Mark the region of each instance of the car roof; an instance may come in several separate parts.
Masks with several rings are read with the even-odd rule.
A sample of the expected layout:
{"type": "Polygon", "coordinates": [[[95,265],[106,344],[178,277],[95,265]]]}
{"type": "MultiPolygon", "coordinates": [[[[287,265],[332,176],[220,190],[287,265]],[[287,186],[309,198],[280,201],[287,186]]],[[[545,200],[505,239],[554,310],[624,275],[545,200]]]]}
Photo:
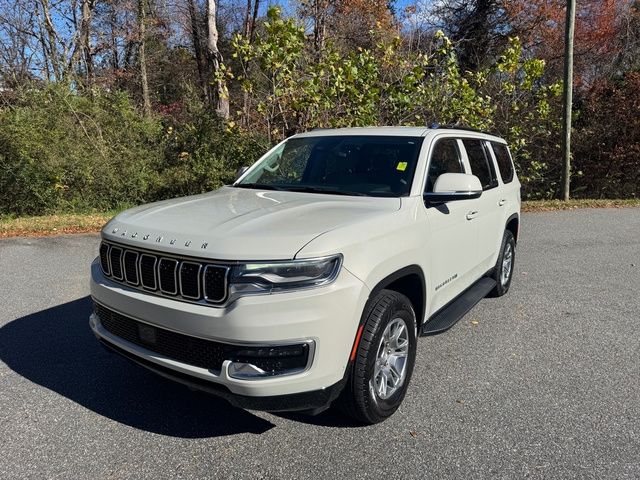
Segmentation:
{"type": "Polygon", "coordinates": [[[293,138],[328,136],[397,136],[420,137],[434,136],[442,134],[449,136],[453,135],[461,137],[481,138],[502,143],[506,143],[502,138],[488,133],[468,128],[443,126],[429,127],[424,126],[418,127],[396,126],[381,126],[379,127],[359,127],[328,129],[316,129],[294,135],[293,138]]]}

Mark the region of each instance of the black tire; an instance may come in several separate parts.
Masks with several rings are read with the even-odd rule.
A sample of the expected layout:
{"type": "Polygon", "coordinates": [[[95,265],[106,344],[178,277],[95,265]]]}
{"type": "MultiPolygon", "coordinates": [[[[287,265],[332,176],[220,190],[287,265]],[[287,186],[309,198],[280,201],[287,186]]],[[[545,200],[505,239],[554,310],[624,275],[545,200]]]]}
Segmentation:
{"type": "Polygon", "coordinates": [[[508,292],[513,276],[515,264],[516,243],[512,232],[508,230],[505,230],[498,259],[490,277],[496,281],[496,287],[489,293],[488,297],[499,297],[506,294],[508,292]],[[504,259],[510,249],[511,255],[511,266],[506,281],[503,279],[504,259]]]}
{"type": "Polygon", "coordinates": [[[337,402],[338,408],[351,417],[365,424],[373,424],[381,422],[393,414],[398,408],[404,399],[414,366],[416,351],[416,317],[411,303],[406,296],[391,290],[383,290],[369,302],[364,316],[365,320],[360,341],[347,383],[337,402]],[[370,386],[378,358],[379,349],[384,350],[382,340],[386,327],[392,323],[401,327],[401,323],[395,320],[400,319],[406,324],[406,338],[408,342],[408,350],[405,363],[403,383],[388,398],[382,399],[370,386]]]}

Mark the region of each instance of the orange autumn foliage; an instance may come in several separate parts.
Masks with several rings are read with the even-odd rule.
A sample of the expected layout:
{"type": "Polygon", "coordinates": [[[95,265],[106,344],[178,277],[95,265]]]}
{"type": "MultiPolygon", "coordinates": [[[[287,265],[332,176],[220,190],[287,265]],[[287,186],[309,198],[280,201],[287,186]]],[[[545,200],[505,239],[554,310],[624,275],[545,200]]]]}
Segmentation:
{"type": "MultiPolygon", "coordinates": [[[[619,46],[611,40],[616,37],[621,27],[619,20],[621,12],[629,8],[630,0],[578,0],[576,16],[575,51],[575,62],[576,86],[588,85],[603,72],[600,72],[618,52],[619,46]]],[[[535,56],[546,60],[552,70],[558,70],[562,68],[564,45],[565,11],[566,0],[520,0],[505,3],[504,7],[515,30],[519,35],[525,46],[531,50],[535,56]]]]}

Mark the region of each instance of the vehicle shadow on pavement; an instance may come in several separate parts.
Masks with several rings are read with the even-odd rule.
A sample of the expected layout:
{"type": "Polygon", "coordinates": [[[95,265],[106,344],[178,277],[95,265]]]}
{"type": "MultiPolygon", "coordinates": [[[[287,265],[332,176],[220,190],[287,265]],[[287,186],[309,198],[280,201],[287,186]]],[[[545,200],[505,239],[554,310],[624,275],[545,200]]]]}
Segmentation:
{"type": "Polygon", "coordinates": [[[188,438],[203,438],[245,433],[262,434],[275,426],[271,423],[241,409],[234,408],[222,399],[190,391],[185,387],[155,375],[102,348],[89,328],[88,317],[92,307],[89,296],[13,320],[0,329],[0,359],[16,372],[27,379],[62,395],[103,416],[138,429],[169,436],[188,438]]]}

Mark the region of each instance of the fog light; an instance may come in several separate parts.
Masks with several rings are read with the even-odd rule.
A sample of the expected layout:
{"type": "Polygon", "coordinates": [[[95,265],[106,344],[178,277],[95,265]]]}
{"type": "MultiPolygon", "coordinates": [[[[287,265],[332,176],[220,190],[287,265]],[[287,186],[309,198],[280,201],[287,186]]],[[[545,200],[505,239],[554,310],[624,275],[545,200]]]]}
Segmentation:
{"type": "Polygon", "coordinates": [[[248,363],[244,363],[234,362],[229,365],[228,372],[229,376],[233,378],[245,379],[246,378],[256,378],[270,376],[268,373],[262,370],[254,365],[248,363]]]}
{"type": "Polygon", "coordinates": [[[225,350],[225,360],[231,360],[228,372],[230,377],[241,379],[267,377],[279,375],[287,375],[301,372],[307,367],[310,351],[310,343],[292,345],[274,346],[262,346],[256,347],[244,346],[240,347],[228,346],[225,350]]]}

